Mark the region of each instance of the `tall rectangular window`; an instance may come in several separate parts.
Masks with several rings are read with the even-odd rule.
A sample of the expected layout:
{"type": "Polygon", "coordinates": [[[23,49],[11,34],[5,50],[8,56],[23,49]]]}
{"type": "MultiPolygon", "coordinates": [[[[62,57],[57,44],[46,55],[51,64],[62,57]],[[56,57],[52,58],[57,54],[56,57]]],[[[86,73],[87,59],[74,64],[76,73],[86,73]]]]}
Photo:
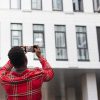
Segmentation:
{"type": "Polygon", "coordinates": [[[67,60],[68,59],[67,56],[67,52],[66,39],[66,29],[65,25],[55,25],[55,38],[56,52],[56,60],[67,60]]]}
{"type": "Polygon", "coordinates": [[[76,12],[83,12],[83,0],[73,0],[73,10],[76,12]]]}
{"type": "Polygon", "coordinates": [[[13,23],[11,25],[11,46],[21,46],[22,44],[22,24],[20,23],[15,23],[17,24],[13,23]]]}
{"type": "Polygon", "coordinates": [[[94,12],[100,12],[100,0],[93,0],[93,4],[94,12]]]}
{"type": "Polygon", "coordinates": [[[53,10],[58,11],[62,11],[63,9],[63,1],[61,0],[53,0],[53,10]]]}
{"type": "Polygon", "coordinates": [[[41,53],[45,56],[45,46],[44,33],[44,25],[42,24],[36,24],[34,25],[33,26],[33,44],[38,45],[39,45],[40,49],[41,49],[41,53]]]}
{"type": "Polygon", "coordinates": [[[99,57],[99,62],[100,60],[100,27],[98,27],[96,28],[97,32],[97,37],[98,45],[99,57]]]}
{"type": "Polygon", "coordinates": [[[10,0],[10,8],[13,9],[21,9],[21,0],[10,0]]]}
{"type": "Polygon", "coordinates": [[[78,59],[80,61],[88,61],[89,59],[88,47],[87,42],[87,36],[86,27],[84,26],[76,26],[76,33],[77,45],[78,59]]]}
{"type": "Polygon", "coordinates": [[[43,9],[42,8],[42,0],[33,0],[31,1],[32,3],[32,9],[39,10],[43,9]]]}

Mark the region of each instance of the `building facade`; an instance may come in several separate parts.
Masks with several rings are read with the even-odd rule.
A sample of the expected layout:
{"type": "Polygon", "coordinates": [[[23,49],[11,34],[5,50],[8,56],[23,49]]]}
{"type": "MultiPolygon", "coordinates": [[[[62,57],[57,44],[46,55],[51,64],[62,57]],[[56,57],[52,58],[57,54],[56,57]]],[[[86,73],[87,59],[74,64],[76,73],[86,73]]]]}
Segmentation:
{"type": "MultiPolygon", "coordinates": [[[[55,72],[55,76],[53,80],[49,83],[45,83],[42,90],[43,90],[43,100],[100,100],[100,72],[99,74],[100,68],[100,12],[100,0],[0,0],[0,67],[4,65],[8,59],[7,54],[9,50],[12,46],[23,45],[31,46],[32,45],[37,44],[41,47],[42,53],[53,67],[55,72]]],[[[36,54],[28,53],[27,52],[27,56],[29,60],[28,62],[28,66],[29,68],[33,68],[36,66],[41,66],[35,55],[36,54]]],[[[6,93],[2,92],[2,87],[0,87],[0,100],[5,100],[6,98],[6,93]]]]}

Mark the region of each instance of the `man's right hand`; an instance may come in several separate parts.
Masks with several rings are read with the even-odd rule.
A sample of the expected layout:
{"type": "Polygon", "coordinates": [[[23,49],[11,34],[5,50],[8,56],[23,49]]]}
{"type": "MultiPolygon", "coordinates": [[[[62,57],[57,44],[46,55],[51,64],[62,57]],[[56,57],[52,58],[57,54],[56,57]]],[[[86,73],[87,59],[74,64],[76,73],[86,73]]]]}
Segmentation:
{"type": "Polygon", "coordinates": [[[34,46],[34,50],[38,58],[39,57],[41,56],[41,51],[39,46],[37,44],[35,48],[34,46]]]}

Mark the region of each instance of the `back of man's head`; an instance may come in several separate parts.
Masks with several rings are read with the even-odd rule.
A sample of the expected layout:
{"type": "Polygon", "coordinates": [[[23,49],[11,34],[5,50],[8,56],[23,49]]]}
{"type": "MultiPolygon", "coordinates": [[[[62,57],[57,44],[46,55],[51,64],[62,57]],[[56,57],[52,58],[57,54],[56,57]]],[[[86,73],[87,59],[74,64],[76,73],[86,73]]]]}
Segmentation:
{"type": "Polygon", "coordinates": [[[13,64],[15,68],[20,68],[18,67],[24,66],[25,62],[26,59],[25,54],[22,48],[18,46],[11,48],[9,52],[8,51],[8,56],[12,64],[13,64]]]}

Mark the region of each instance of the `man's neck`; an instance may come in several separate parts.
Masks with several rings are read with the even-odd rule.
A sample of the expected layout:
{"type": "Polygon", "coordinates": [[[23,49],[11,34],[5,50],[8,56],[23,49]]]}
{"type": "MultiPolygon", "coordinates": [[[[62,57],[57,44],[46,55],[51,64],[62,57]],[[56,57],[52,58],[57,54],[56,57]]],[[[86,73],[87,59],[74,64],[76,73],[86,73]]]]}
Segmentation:
{"type": "Polygon", "coordinates": [[[23,68],[15,68],[15,70],[17,73],[21,73],[27,69],[27,67],[23,68]]]}

